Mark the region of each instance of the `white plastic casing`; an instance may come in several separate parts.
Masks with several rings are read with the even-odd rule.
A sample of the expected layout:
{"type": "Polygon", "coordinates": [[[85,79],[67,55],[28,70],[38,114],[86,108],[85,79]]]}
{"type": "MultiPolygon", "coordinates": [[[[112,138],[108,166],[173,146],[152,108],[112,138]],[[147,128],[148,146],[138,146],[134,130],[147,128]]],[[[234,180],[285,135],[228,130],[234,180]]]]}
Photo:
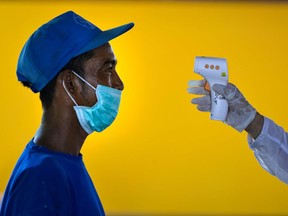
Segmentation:
{"type": "Polygon", "coordinates": [[[198,55],[195,59],[194,68],[194,72],[200,75],[205,78],[205,79],[208,83],[211,89],[211,113],[210,117],[212,120],[216,120],[225,121],[227,116],[228,110],[228,104],[226,100],[220,95],[215,92],[212,87],[213,85],[217,83],[218,84],[227,85],[228,81],[228,72],[227,63],[225,58],[204,57],[200,57],[198,55]]]}

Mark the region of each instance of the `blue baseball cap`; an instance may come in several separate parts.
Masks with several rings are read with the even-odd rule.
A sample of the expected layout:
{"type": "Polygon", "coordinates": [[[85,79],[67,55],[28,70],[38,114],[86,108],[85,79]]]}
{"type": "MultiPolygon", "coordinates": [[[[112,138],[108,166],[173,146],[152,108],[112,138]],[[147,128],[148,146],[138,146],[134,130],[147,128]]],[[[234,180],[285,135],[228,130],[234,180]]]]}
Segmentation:
{"type": "Polygon", "coordinates": [[[134,25],[134,23],[129,23],[109,30],[103,31],[96,26],[72,11],[69,11],[58,16],[42,26],[32,34],[22,49],[18,60],[17,71],[17,77],[19,81],[28,82],[31,89],[34,93],[41,91],[60,71],[72,58],[91,50],[101,46],[102,45],[131,29],[134,25]]]}

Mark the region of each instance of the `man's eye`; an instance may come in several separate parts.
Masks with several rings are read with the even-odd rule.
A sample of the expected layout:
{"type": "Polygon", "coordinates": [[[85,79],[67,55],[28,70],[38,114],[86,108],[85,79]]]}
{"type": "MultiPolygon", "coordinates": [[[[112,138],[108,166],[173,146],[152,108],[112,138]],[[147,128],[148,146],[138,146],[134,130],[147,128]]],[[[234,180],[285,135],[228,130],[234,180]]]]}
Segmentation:
{"type": "Polygon", "coordinates": [[[107,69],[106,72],[108,75],[111,75],[113,70],[113,68],[111,67],[107,69]]]}

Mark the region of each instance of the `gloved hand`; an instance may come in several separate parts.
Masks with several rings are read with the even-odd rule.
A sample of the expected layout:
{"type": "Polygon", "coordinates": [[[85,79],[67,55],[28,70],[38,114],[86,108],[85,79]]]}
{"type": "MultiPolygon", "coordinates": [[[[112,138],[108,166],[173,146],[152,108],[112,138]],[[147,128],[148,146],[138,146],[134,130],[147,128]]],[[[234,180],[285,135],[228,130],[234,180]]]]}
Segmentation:
{"type": "MultiPolygon", "coordinates": [[[[227,100],[228,104],[228,114],[225,122],[240,132],[247,128],[249,124],[253,121],[257,112],[249,103],[235,85],[228,83],[227,86],[216,84],[212,87],[217,93],[221,95],[227,100]]],[[[189,84],[188,92],[193,94],[200,95],[205,95],[202,97],[192,99],[192,103],[197,105],[198,110],[203,111],[211,111],[211,98],[208,91],[204,90],[204,86],[206,82],[205,80],[191,80],[189,84]]]]}

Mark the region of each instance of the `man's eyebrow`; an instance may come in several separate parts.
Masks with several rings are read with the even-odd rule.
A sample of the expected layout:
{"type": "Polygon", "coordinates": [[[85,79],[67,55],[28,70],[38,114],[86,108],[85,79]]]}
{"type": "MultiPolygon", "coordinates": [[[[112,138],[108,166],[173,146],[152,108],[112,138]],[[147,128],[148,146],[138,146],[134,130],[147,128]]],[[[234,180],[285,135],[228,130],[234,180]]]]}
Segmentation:
{"type": "Polygon", "coordinates": [[[109,59],[105,60],[105,61],[103,65],[105,65],[109,64],[116,65],[117,64],[117,60],[115,59],[109,59]]]}

